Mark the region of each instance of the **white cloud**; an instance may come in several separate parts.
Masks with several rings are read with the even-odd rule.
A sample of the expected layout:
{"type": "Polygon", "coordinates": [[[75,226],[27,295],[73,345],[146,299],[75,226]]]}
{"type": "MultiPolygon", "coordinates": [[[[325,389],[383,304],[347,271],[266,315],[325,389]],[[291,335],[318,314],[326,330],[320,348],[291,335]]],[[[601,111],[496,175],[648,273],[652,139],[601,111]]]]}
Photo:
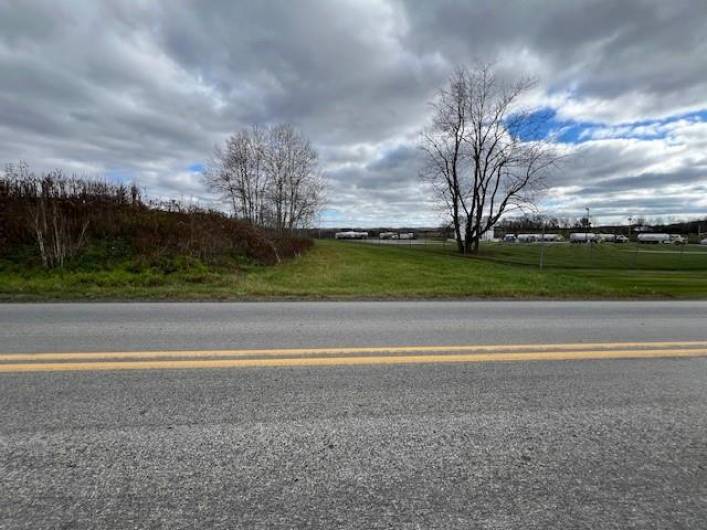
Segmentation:
{"type": "Polygon", "coordinates": [[[700,0],[673,3],[654,0],[548,2],[543,4],[512,0],[499,7],[485,2],[429,2],[421,0],[378,0],[333,2],[318,0],[275,4],[245,1],[183,2],[110,0],[29,1],[0,3],[0,161],[26,160],[38,170],[62,165],[67,171],[132,175],[154,195],[208,199],[198,176],[185,168],[208,158],[214,145],[235,129],[253,123],[291,121],[312,138],[331,177],[330,208],[340,218],[358,218],[362,223],[434,223],[439,217],[418,180],[414,144],[429,111],[427,103],[455,64],[494,59],[502,76],[532,74],[539,83],[524,103],[557,109],[559,119],[594,123],[581,146],[565,147],[576,153],[547,197],[556,209],[580,212],[585,204],[613,216],[622,200],[634,201],[627,209],[704,213],[704,201],[693,196],[705,187],[705,124],[690,120],[664,121],[675,116],[707,108],[707,6],[700,0]]]}

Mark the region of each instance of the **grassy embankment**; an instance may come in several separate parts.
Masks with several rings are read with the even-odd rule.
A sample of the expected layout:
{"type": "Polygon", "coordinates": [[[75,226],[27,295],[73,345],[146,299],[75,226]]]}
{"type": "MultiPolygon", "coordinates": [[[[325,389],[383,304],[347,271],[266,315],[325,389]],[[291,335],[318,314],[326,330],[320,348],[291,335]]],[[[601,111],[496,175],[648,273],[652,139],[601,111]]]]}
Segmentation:
{"type": "Polygon", "coordinates": [[[36,175],[22,165],[0,174],[0,298],[102,298],[202,297],[235,296],[234,288],[242,282],[246,270],[273,266],[300,255],[312,247],[312,241],[287,232],[256,226],[223,213],[173,201],[144,201],[137,186],[126,186],[93,179],[66,177],[59,171],[36,175]]]}
{"type": "Polygon", "coordinates": [[[304,255],[275,266],[225,262],[208,266],[198,261],[181,258],[157,265],[141,266],[129,259],[92,259],[90,253],[61,270],[47,271],[38,266],[26,266],[17,261],[0,261],[0,298],[13,300],[32,299],[117,299],[140,298],[163,299],[224,299],[290,297],[302,298],[511,297],[595,298],[654,297],[707,298],[707,254],[692,246],[683,253],[673,247],[598,246],[590,251],[588,247],[545,246],[545,270],[538,270],[539,245],[487,245],[480,258],[472,259],[451,255],[451,248],[378,246],[347,242],[322,241],[304,255]]]}

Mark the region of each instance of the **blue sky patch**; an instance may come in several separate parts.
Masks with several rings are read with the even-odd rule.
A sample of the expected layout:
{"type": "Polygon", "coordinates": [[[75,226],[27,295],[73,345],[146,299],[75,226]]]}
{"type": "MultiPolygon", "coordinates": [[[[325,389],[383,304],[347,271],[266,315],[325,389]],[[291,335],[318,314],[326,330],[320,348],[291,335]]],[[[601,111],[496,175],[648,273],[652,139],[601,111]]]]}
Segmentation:
{"type": "Polygon", "coordinates": [[[693,122],[700,122],[707,121],[707,109],[668,117],[662,119],[644,120],[614,124],[608,124],[600,122],[586,122],[560,119],[555,109],[549,108],[542,108],[530,114],[530,119],[518,124],[513,123],[514,115],[507,120],[507,125],[512,133],[524,140],[529,141],[554,137],[557,142],[575,144],[600,139],[624,139],[629,138],[650,140],[665,138],[669,132],[668,125],[681,120],[693,122]]]}

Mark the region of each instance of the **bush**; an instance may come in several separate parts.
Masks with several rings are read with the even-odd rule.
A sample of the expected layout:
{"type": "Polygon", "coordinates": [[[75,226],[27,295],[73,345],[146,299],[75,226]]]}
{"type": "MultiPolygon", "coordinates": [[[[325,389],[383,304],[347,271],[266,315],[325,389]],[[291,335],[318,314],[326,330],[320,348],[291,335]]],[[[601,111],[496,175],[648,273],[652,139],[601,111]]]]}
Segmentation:
{"type": "Polygon", "coordinates": [[[66,177],[58,171],[39,176],[29,173],[25,166],[10,167],[0,181],[0,256],[16,255],[21,247],[32,246],[46,268],[62,268],[67,259],[81,267],[97,267],[101,260],[113,261],[120,257],[134,257],[134,269],[151,268],[166,273],[197,267],[197,263],[215,263],[227,258],[238,258],[255,264],[270,265],[300,254],[312,246],[310,240],[264,229],[230,217],[219,211],[183,206],[176,202],[144,202],[137,188],[93,180],[66,177]],[[182,257],[181,261],[174,261],[174,257],[182,257]]]}

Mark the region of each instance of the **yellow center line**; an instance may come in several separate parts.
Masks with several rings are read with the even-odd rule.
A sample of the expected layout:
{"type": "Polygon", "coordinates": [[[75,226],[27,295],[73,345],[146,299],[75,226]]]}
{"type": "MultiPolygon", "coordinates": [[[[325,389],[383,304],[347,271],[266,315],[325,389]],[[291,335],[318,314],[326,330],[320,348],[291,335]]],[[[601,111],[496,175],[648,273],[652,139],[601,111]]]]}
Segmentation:
{"type": "Polygon", "coordinates": [[[337,355],[390,354],[505,352],[566,351],[607,350],[633,348],[642,349],[691,348],[707,348],[707,341],[654,341],[652,342],[628,342],[545,344],[487,345],[445,345],[423,346],[394,346],[323,348],[205,350],[141,351],[105,352],[63,352],[41,353],[0,353],[0,363],[7,362],[69,361],[73,360],[130,359],[186,358],[251,357],[262,356],[267,357],[337,355]]]}
{"type": "Polygon", "coordinates": [[[524,353],[486,353],[437,355],[404,355],[333,357],[267,358],[255,359],[205,359],[154,361],[120,361],[77,363],[24,363],[0,365],[0,373],[35,372],[135,370],[158,369],[185,369],[283,367],[347,366],[358,365],[395,365],[433,363],[472,363],[495,362],[580,360],[615,359],[685,358],[698,357],[707,357],[707,349],[664,349],[630,350],[543,351],[524,353]]]}

